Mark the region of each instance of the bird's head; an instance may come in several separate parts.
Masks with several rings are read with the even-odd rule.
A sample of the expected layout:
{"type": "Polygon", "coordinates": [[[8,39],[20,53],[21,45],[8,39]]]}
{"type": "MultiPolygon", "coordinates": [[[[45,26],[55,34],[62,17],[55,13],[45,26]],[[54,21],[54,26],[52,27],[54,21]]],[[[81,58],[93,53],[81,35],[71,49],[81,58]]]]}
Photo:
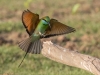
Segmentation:
{"type": "Polygon", "coordinates": [[[47,16],[46,16],[42,18],[45,22],[44,23],[45,25],[49,25],[51,29],[50,22],[50,18],[47,16]]]}
{"type": "Polygon", "coordinates": [[[50,18],[47,16],[43,17],[43,20],[47,21],[45,22],[50,22],[50,18]]]}

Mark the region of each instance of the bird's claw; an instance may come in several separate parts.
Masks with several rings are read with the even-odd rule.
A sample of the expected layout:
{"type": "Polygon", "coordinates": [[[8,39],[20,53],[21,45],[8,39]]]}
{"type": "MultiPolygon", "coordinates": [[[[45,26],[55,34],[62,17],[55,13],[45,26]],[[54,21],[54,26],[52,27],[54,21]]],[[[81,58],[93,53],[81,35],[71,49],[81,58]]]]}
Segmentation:
{"type": "Polygon", "coordinates": [[[45,33],[42,34],[41,32],[38,33],[42,36],[40,37],[45,37],[45,33]]]}

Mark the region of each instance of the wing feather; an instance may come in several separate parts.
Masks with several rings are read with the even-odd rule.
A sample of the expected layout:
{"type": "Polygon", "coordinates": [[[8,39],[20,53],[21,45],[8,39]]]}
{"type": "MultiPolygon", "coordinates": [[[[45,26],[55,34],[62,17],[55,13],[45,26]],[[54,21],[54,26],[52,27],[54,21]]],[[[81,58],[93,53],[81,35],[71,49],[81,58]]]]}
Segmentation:
{"type": "Polygon", "coordinates": [[[31,35],[34,31],[39,21],[39,15],[31,12],[32,11],[26,10],[22,13],[22,22],[24,26],[25,27],[28,34],[31,35]]]}
{"type": "Polygon", "coordinates": [[[57,35],[65,34],[70,33],[75,31],[75,29],[66,25],[63,24],[54,19],[52,19],[50,20],[51,30],[47,30],[45,36],[45,38],[57,35]]]}

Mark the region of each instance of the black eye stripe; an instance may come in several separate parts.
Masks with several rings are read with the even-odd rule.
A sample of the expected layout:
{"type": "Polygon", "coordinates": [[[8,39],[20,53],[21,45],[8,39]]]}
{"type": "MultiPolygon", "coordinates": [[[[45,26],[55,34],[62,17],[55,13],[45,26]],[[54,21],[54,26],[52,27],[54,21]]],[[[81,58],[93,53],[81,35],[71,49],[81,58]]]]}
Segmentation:
{"type": "Polygon", "coordinates": [[[44,18],[43,20],[47,22],[44,18]]]}
{"type": "Polygon", "coordinates": [[[47,22],[44,18],[43,20],[49,24],[49,22],[47,22]]]}

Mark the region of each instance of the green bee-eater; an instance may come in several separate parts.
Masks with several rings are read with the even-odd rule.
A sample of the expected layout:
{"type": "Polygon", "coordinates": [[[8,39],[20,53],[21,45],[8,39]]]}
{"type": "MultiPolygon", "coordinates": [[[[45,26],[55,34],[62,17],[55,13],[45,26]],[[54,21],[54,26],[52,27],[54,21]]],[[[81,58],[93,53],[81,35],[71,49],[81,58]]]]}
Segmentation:
{"type": "Polygon", "coordinates": [[[66,25],[63,24],[54,19],[51,19],[47,16],[40,19],[39,20],[39,15],[37,14],[35,14],[28,10],[27,10],[23,12],[22,16],[22,20],[24,27],[25,25],[26,30],[29,35],[29,39],[28,37],[27,39],[22,41],[19,43],[19,47],[26,52],[25,56],[24,57],[25,59],[26,54],[29,53],[39,54],[41,51],[42,47],[42,43],[40,39],[45,38],[46,38],[57,35],[65,34],[75,31],[75,29],[66,25]]]}

